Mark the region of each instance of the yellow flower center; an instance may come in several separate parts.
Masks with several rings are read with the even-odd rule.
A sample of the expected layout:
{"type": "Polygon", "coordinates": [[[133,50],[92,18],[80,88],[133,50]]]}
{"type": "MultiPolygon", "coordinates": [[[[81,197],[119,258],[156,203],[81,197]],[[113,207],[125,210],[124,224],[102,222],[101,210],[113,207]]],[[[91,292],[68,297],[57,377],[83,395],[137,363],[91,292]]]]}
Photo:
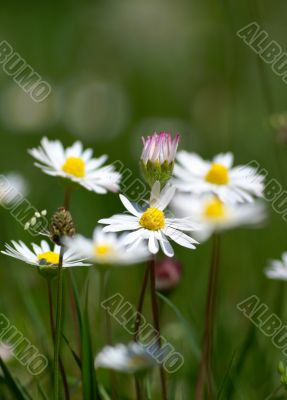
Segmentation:
{"type": "Polygon", "coordinates": [[[67,173],[67,174],[72,175],[78,178],[81,178],[85,176],[85,164],[83,160],[77,157],[68,157],[65,162],[63,166],[62,165],[62,170],[67,173]]]}
{"type": "Polygon", "coordinates": [[[112,248],[112,246],[108,245],[95,245],[94,250],[96,256],[104,257],[105,256],[111,252],[112,248]]]}
{"type": "Polygon", "coordinates": [[[165,226],[165,222],[164,213],[160,210],[156,208],[148,208],[142,215],[139,222],[141,226],[149,230],[156,231],[161,229],[165,226]]]}
{"type": "Polygon", "coordinates": [[[215,199],[208,203],[204,211],[204,215],[207,219],[211,219],[215,220],[215,219],[219,220],[220,219],[224,219],[226,216],[226,210],[224,204],[220,201],[221,200],[215,199]]]}
{"type": "Polygon", "coordinates": [[[38,255],[38,259],[40,264],[45,265],[58,265],[59,263],[59,254],[50,251],[38,255]]]}
{"type": "Polygon", "coordinates": [[[213,163],[210,169],[205,178],[207,182],[219,185],[226,185],[229,181],[228,169],[223,165],[217,163],[213,163]]]}

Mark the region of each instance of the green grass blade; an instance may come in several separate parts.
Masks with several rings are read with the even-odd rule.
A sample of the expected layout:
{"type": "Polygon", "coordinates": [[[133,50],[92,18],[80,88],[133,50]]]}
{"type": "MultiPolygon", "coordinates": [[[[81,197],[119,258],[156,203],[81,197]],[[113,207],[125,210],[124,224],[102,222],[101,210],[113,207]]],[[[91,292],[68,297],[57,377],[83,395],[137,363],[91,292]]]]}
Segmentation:
{"type": "Polygon", "coordinates": [[[12,375],[2,359],[0,357],[0,366],[3,372],[6,384],[13,394],[14,397],[15,395],[15,400],[32,400],[32,398],[26,393],[24,389],[20,383],[16,381],[12,375]]]}

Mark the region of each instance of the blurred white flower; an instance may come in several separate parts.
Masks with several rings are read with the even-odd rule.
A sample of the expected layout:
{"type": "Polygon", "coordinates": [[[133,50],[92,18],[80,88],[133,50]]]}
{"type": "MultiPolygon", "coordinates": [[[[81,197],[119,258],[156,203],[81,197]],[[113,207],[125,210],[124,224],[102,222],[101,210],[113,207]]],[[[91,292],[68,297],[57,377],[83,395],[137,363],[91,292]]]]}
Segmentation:
{"type": "Polygon", "coordinates": [[[147,370],[158,364],[147,351],[144,346],[137,343],[131,343],[127,345],[120,344],[113,346],[108,346],[104,347],[102,351],[99,352],[95,359],[95,368],[104,368],[132,374],[142,371],[147,370]]]}
{"type": "Polygon", "coordinates": [[[77,141],[72,146],[65,149],[59,140],[51,141],[44,137],[41,141],[41,146],[29,150],[29,152],[38,162],[34,164],[48,175],[57,176],[68,179],[84,187],[89,190],[97,193],[104,194],[109,190],[116,193],[119,189],[119,184],[121,177],[119,173],[115,171],[113,165],[102,166],[107,159],[106,154],[98,158],[92,158],[94,150],[90,149],[83,150],[82,142],[77,141]]]}
{"type": "Polygon", "coordinates": [[[253,196],[262,197],[264,188],[264,177],[256,173],[256,169],[248,166],[242,166],[232,167],[233,163],[233,153],[220,154],[214,157],[213,161],[205,161],[198,155],[194,153],[189,153],[185,151],[180,151],[177,155],[178,164],[175,165],[174,172],[175,178],[174,183],[178,189],[184,192],[190,192],[198,195],[206,193],[212,193],[216,195],[224,202],[253,202],[253,196]]]}
{"type": "Polygon", "coordinates": [[[94,231],[92,239],[85,238],[81,235],[77,235],[72,238],[66,238],[66,246],[81,256],[88,259],[96,264],[101,264],[114,266],[121,265],[126,265],[139,263],[148,259],[150,255],[148,251],[147,246],[143,243],[134,250],[128,251],[125,242],[126,235],[117,236],[115,233],[105,233],[102,227],[97,227],[94,231]]]}
{"type": "MultiPolygon", "coordinates": [[[[21,241],[11,241],[11,245],[7,243],[5,245],[5,251],[1,251],[1,253],[6,255],[20,260],[30,265],[41,267],[54,267],[58,268],[59,261],[60,257],[60,246],[56,245],[51,250],[49,243],[43,239],[39,245],[33,243],[31,244],[32,250],[24,243],[21,241]]],[[[63,268],[86,266],[91,264],[84,263],[85,259],[83,258],[79,258],[77,254],[72,249],[68,249],[68,250],[64,252],[63,261],[63,268]]]]}
{"type": "Polygon", "coordinates": [[[0,341],[0,357],[5,363],[9,361],[13,358],[13,351],[12,353],[13,347],[8,344],[4,342],[0,341]]]}
{"type": "Polygon", "coordinates": [[[0,205],[4,205],[3,206],[12,204],[16,201],[21,199],[27,195],[27,184],[24,178],[20,174],[11,172],[7,174],[0,176],[0,205]]]}
{"type": "Polygon", "coordinates": [[[218,232],[241,226],[249,226],[258,224],[264,221],[266,215],[264,206],[261,202],[247,203],[224,203],[216,196],[209,194],[198,196],[190,194],[178,194],[174,199],[172,205],[173,208],[177,214],[183,217],[190,217],[194,222],[198,224],[199,228],[195,233],[195,237],[201,241],[207,240],[214,232],[218,232]]]}
{"type": "Polygon", "coordinates": [[[286,280],[287,280],[287,252],[282,253],[282,260],[273,260],[269,261],[269,264],[265,271],[266,276],[271,279],[286,280]]]}
{"type": "Polygon", "coordinates": [[[170,257],[174,256],[174,251],[167,238],[168,237],[180,245],[191,249],[195,249],[195,244],[199,243],[182,231],[193,231],[196,225],[188,219],[169,218],[164,211],[172,199],[175,193],[176,188],[167,184],[161,192],[160,187],[160,183],[157,181],[152,187],[150,200],[148,206],[143,211],[138,204],[134,205],[124,196],[120,194],[120,198],[123,204],[132,215],[122,214],[118,214],[106,219],[101,219],[98,223],[109,225],[103,229],[107,232],[134,231],[126,236],[125,242],[132,249],[138,246],[144,240],[148,240],[148,246],[149,250],[152,254],[156,254],[159,250],[159,242],[164,254],[170,257]]]}

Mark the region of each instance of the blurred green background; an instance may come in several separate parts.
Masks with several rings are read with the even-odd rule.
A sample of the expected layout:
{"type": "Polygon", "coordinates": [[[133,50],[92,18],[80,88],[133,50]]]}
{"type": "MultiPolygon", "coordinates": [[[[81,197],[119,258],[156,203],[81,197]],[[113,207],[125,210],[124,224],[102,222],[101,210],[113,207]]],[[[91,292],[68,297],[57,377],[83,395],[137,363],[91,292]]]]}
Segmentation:
{"type": "MultiPolygon", "coordinates": [[[[51,95],[42,103],[34,103],[0,67],[0,129],[1,145],[0,172],[20,172],[28,181],[30,202],[38,209],[47,209],[50,216],[63,201],[63,189],[58,181],[35,168],[27,149],[36,146],[44,135],[62,140],[66,147],[78,139],[87,147],[92,147],[96,156],[107,153],[110,161],[120,160],[138,176],[138,162],[141,151],[141,136],[162,130],[181,134],[180,149],[197,152],[207,158],[221,151],[233,151],[237,165],[256,160],[284,186],[286,179],[287,154],[283,144],[277,140],[279,134],[268,125],[271,114],[286,111],[286,85],[236,35],[237,30],[254,20],[286,51],[286,2],[282,0],[268,1],[252,1],[138,0],[15,2],[2,4],[0,16],[0,40],[6,40],[52,87],[51,95]]],[[[252,294],[256,295],[285,321],[286,311],[284,296],[285,285],[265,279],[263,272],[267,258],[278,258],[287,247],[286,223],[270,209],[268,224],[261,230],[243,230],[226,233],[223,238],[216,329],[214,361],[217,387],[221,386],[225,377],[235,387],[228,399],[265,399],[279,384],[276,368],[282,356],[269,340],[258,331],[251,332],[252,325],[236,308],[236,304],[252,294]],[[242,352],[246,339],[249,344],[242,352]]],[[[43,352],[52,356],[45,282],[31,266],[0,256],[1,310],[43,352]]],[[[193,252],[177,247],[177,257],[184,265],[183,279],[171,298],[191,326],[197,345],[201,343],[206,288],[211,246],[208,241],[193,252]]],[[[178,399],[192,399],[198,362],[188,333],[172,311],[163,306],[163,333],[185,357],[184,367],[174,376],[169,377],[171,384],[175,384],[178,399]]],[[[89,236],[99,218],[109,216],[123,209],[115,194],[101,196],[79,189],[72,198],[72,212],[79,232],[89,236]]],[[[111,275],[109,292],[121,292],[128,299],[136,303],[145,266],[115,269],[111,275]]],[[[98,275],[94,270],[74,270],[81,291],[89,278],[93,337],[95,352],[103,343],[93,317],[98,297],[98,275]]],[[[14,239],[32,240],[8,213],[1,209],[1,248],[5,242],[14,239]]],[[[30,382],[31,378],[20,364],[14,361],[10,367],[22,382],[30,382]]],[[[115,342],[132,340],[119,326],[113,326],[115,342]]],[[[66,311],[65,332],[73,344],[74,338],[69,311],[66,311]]],[[[65,356],[70,362],[69,375],[79,375],[66,348],[65,356]]],[[[122,386],[122,398],[128,397],[130,381],[125,379],[122,386]]],[[[36,387],[32,382],[33,399],[40,398],[36,387]]],[[[50,384],[47,375],[40,377],[44,385],[50,384]]],[[[149,315],[148,300],[145,314],[149,315]]]]}

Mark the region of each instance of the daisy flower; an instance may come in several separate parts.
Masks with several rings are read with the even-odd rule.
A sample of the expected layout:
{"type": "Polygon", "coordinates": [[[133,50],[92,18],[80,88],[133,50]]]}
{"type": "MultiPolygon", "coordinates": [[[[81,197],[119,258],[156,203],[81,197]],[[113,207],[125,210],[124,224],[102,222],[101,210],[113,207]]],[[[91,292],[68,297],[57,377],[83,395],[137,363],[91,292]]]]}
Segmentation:
{"type": "Polygon", "coordinates": [[[134,231],[126,235],[125,242],[131,249],[136,247],[144,240],[148,240],[148,248],[151,254],[156,254],[159,250],[159,243],[164,253],[171,258],[175,254],[167,238],[171,239],[182,246],[193,249],[198,242],[182,231],[194,231],[195,225],[188,219],[181,219],[170,217],[164,211],[172,199],[175,193],[176,188],[167,184],[161,192],[158,180],[152,187],[150,200],[148,205],[145,209],[141,209],[138,205],[133,205],[125,196],[120,195],[121,201],[131,215],[121,214],[115,215],[107,219],[101,219],[98,223],[109,225],[103,229],[107,232],[134,231]]]}
{"type": "Polygon", "coordinates": [[[177,156],[178,164],[175,165],[174,172],[175,178],[174,183],[178,189],[184,192],[190,192],[198,195],[211,192],[216,195],[224,202],[253,202],[253,196],[262,197],[264,188],[264,177],[256,173],[256,169],[248,166],[241,166],[233,167],[233,153],[218,154],[212,161],[205,161],[198,155],[194,153],[189,153],[185,151],[180,151],[177,156]]]}
{"type": "Polygon", "coordinates": [[[226,230],[245,225],[253,225],[258,224],[265,219],[265,207],[261,202],[247,203],[224,203],[216,196],[209,194],[198,196],[190,194],[179,194],[174,198],[172,205],[174,210],[181,216],[192,218],[198,225],[200,227],[196,233],[196,237],[201,241],[206,240],[215,232],[226,230]]]}
{"type": "Polygon", "coordinates": [[[174,139],[173,139],[170,133],[161,132],[159,135],[155,133],[153,135],[146,138],[142,137],[143,143],[143,149],[140,161],[141,172],[147,183],[152,187],[154,183],[158,180],[162,186],[170,179],[173,171],[175,157],[180,137],[177,133],[174,139]]]}
{"type": "Polygon", "coordinates": [[[121,177],[119,173],[115,171],[113,165],[103,166],[107,159],[106,155],[96,158],[92,158],[94,150],[90,149],[83,150],[82,142],[77,141],[72,146],[65,149],[59,140],[51,141],[45,137],[41,140],[41,144],[38,148],[34,148],[27,151],[38,161],[34,164],[48,175],[57,176],[68,179],[84,187],[89,190],[97,193],[104,194],[108,191],[117,192],[119,189],[119,184],[121,177]]]}
{"type": "Polygon", "coordinates": [[[282,253],[282,260],[271,260],[269,263],[268,267],[265,269],[265,273],[268,278],[273,279],[283,280],[287,280],[287,252],[282,253]]]}
{"type": "Polygon", "coordinates": [[[0,204],[4,207],[9,205],[18,201],[27,195],[27,184],[24,178],[20,174],[16,173],[9,173],[6,175],[0,175],[0,204]]]}
{"type": "Polygon", "coordinates": [[[95,368],[104,368],[132,374],[142,371],[147,370],[153,367],[157,364],[156,362],[148,352],[145,347],[137,343],[134,342],[127,345],[120,344],[113,346],[108,346],[104,347],[102,351],[99,352],[95,359],[95,368]]]}
{"type": "MultiPolygon", "coordinates": [[[[11,244],[5,243],[5,251],[0,252],[6,255],[18,259],[30,265],[38,266],[41,270],[41,267],[58,268],[59,261],[60,257],[60,252],[61,246],[55,245],[53,249],[51,249],[48,241],[42,240],[39,246],[38,244],[31,243],[32,250],[24,243],[21,241],[11,241],[11,244]]],[[[91,265],[82,262],[86,260],[84,258],[80,259],[78,257],[72,249],[68,249],[68,250],[64,252],[63,261],[63,267],[65,268],[81,266],[86,266],[91,265]]]]}
{"type": "Polygon", "coordinates": [[[138,247],[133,251],[128,251],[125,242],[126,235],[117,236],[115,233],[104,233],[102,227],[97,227],[94,231],[92,239],[88,239],[80,235],[77,235],[72,238],[66,238],[65,242],[67,247],[73,250],[82,257],[89,259],[92,262],[96,264],[113,265],[126,265],[139,263],[148,259],[150,255],[147,248],[144,244],[138,247]]]}

